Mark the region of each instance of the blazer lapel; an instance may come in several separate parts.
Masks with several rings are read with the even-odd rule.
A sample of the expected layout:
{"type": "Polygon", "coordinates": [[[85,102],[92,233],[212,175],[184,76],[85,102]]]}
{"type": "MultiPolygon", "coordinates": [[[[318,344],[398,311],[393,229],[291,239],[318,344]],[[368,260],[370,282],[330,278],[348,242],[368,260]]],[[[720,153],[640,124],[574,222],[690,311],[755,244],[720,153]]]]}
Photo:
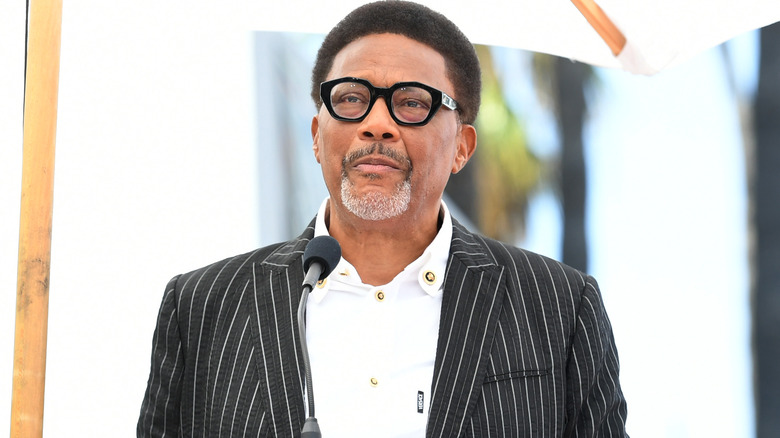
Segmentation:
{"type": "Polygon", "coordinates": [[[453,219],[454,226],[450,258],[445,281],[441,317],[432,388],[432,399],[426,434],[427,437],[456,437],[460,435],[476,404],[485,377],[491,345],[506,291],[503,267],[499,267],[487,253],[485,246],[453,219]]]}
{"type": "Polygon", "coordinates": [[[313,235],[313,221],[309,228],[298,238],[283,245],[267,258],[253,267],[254,299],[251,310],[254,314],[251,323],[255,340],[255,356],[260,382],[257,396],[267,404],[265,421],[270,424],[271,436],[296,436],[300,434],[305,414],[303,394],[305,385],[305,379],[298,336],[297,311],[302,290],[303,275],[302,258],[306,245],[313,235]]]}

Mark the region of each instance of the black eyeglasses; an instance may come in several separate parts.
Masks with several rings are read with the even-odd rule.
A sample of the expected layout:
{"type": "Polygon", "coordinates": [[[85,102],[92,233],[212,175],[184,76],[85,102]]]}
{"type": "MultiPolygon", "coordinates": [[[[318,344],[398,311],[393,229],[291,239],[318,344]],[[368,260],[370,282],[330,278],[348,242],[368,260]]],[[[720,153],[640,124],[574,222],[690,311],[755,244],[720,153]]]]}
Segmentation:
{"type": "Polygon", "coordinates": [[[388,88],[376,87],[366,80],[352,77],[346,77],[323,82],[320,86],[320,97],[332,117],[337,120],[358,122],[363,120],[371,110],[378,97],[383,97],[389,112],[394,121],[400,125],[411,126],[421,126],[427,124],[433,117],[442,105],[454,111],[457,107],[456,101],[441,91],[427,85],[417,82],[399,82],[388,88]]]}

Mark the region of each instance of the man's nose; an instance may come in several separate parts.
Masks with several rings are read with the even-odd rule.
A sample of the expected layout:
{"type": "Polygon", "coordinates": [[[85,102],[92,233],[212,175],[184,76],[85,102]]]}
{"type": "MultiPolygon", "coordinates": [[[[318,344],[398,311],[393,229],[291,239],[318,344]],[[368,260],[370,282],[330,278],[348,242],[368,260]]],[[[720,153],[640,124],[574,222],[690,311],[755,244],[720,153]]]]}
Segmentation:
{"type": "Polygon", "coordinates": [[[359,131],[361,136],[372,139],[393,139],[399,137],[399,125],[393,119],[390,113],[383,97],[379,97],[371,109],[368,115],[360,122],[359,131]]]}

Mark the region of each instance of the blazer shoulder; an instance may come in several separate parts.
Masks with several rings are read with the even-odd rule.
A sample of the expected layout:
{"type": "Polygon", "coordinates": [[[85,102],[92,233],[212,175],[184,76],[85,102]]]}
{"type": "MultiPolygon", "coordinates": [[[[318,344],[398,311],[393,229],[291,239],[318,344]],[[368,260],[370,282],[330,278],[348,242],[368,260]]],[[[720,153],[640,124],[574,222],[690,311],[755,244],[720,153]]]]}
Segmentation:
{"type": "Polygon", "coordinates": [[[169,283],[167,290],[173,292],[179,310],[184,311],[197,309],[208,303],[213,303],[218,296],[233,296],[241,290],[245,285],[254,280],[258,266],[284,266],[288,267],[301,259],[304,249],[313,234],[313,220],[301,235],[289,241],[276,243],[259,248],[252,251],[226,258],[195,270],[174,277],[169,283]]]}
{"type": "Polygon", "coordinates": [[[243,266],[261,262],[280,248],[284,246],[287,242],[282,242],[263,247],[241,254],[228,257],[174,277],[180,285],[183,283],[188,283],[193,279],[203,281],[203,279],[212,278],[226,271],[235,272],[243,266]]]}
{"type": "Polygon", "coordinates": [[[210,277],[216,275],[229,274],[244,267],[260,264],[288,266],[301,257],[306,246],[313,236],[315,217],[299,236],[288,241],[271,244],[243,254],[232,256],[174,278],[180,281],[190,281],[194,278],[210,277]]]}
{"type": "MultiPolygon", "coordinates": [[[[519,247],[514,246],[498,241],[492,240],[492,246],[496,248],[502,248],[507,258],[527,265],[534,270],[543,271],[557,271],[568,277],[574,278],[584,283],[588,274],[554,259],[519,247]]],[[[503,252],[497,249],[494,251],[500,254],[503,252]]]]}
{"type": "Polygon", "coordinates": [[[453,243],[453,255],[469,259],[473,265],[477,259],[479,264],[494,264],[503,269],[507,278],[507,283],[510,293],[539,293],[562,296],[578,303],[581,296],[590,287],[597,291],[598,287],[595,279],[577,269],[543,255],[478,234],[470,232],[458,224],[455,229],[453,243]]]}
{"type": "Polygon", "coordinates": [[[580,278],[583,283],[589,275],[570,266],[546,256],[494,239],[475,233],[471,233],[462,228],[460,233],[456,233],[461,240],[471,247],[480,246],[484,249],[485,256],[497,265],[502,266],[511,270],[517,267],[523,267],[534,270],[542,270],[559,271],[565,275],[575,278],[580,278]]]}

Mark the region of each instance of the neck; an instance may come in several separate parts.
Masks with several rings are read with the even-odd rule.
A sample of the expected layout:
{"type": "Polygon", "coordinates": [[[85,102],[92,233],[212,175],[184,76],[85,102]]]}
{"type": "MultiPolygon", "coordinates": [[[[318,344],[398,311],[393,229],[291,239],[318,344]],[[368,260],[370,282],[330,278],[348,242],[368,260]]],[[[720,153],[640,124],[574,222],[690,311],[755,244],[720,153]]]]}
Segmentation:
{"type": "Polygon", "coordinates": [[[369,221],[358,218],[343,209],[329,208],[326,221],[330,235],[338,240],[342,249],[342,257],[354,266],[364,283],[376,286],[387,284],[408,265],[422,255],[438,233],[440,208],[437,203],[436,208],[432,208],[422,214],[412,215],[407,212],[395,218],[381,221],[369,221]]]}

